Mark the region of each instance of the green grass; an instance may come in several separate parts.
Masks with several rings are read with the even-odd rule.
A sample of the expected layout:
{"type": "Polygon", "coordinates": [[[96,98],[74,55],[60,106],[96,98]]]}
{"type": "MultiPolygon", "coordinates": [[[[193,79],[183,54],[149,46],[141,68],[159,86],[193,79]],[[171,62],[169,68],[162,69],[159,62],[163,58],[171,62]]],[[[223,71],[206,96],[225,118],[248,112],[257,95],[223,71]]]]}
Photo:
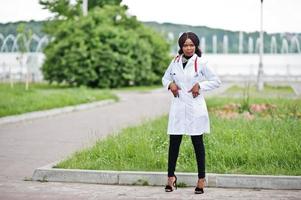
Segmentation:
{"type": "Polygon", "coordinates": [[[24,84],[16,84],[11,89],[9,84],[0,84],[0,117],[24,113],[29,112],[61,107],[102,100],[107,99],[113,99],[117,100],[117,97],[108,90],[92,89],[87,88],[83,87],[77,88],[72,88],[65,86],[52,85],[44,84],[31,84],[28,91],[25,90],[24,84]]]}
{"type": "Polygon", "coordinates": [[[264,119],[258,118],[254,120],[245,120],[241,118],[234,120],[219,119],[216,115],[211,118],[214,135],[208,137],[206,141],[207,153],[207,164],[208,168],[211,172],[226,173],[264,174],[274,174],[297,175],[301,175],[301,148],[300,144],[301,138],[301,119],[289,118],[280,119],[282,118],[274,119],[275,118],[264,119]]]}
{"type": "Polygon", "coordinates": [[[112,89],[115,91],[131,91],[146,92],[156,89],[159,89],[163,87],[162,85],[153,85],[151,86],[133,86],[120,88],[112,89]]]}
{"type": "Polygon", "coordinates": [[[255,97],[268,97],[266,96],[273,97],[288,97],[295,96],[294,90],[289,86],[274,86],[265,84],[264,87],[263,91],[259,92],[257,90],[255,85],[240,85],[242,86],[235,85],[229,88],[225,93],[225,94],[230,95],[237,95],[241,96],[245,94],[249,93],[250,96],[255,97]]]}
{"type": "MultiPolygon", "coordinates": [[[[272,103],[278,107],[268,116],[258,115],[252,120],[247,120],[240,116],[235,119],[225,119],[211,112],[210,116],[211,120],[212,133],[205,136],[206,156],[206,171],[214,173],[268,174],[277,175],[301,175],[301,121],[299,115],[301,111],[301,103],[300,99],[252,99],[250,103],[272,103]]],[[[166,171],[167,165],[168,135],[166,134],[167,122],[167,117],[164,116],[155,120],[146,122],[139,126],[126,128],[119,133],[109,136],[103,140],[99,140],[94,146],[75,153],[68,158],[55,167],[62,168],[106,170],[132,170],[155,171],[166,171]]],[[[193,148],[189,136],[183,137],[177,168],[177,172],[196,172],[197,170],[193,148]]],[[[207,100],[209,109],[213,110],[233,102],[240,102],[240,99],[218,98],[214,97],[207,100]]]]}

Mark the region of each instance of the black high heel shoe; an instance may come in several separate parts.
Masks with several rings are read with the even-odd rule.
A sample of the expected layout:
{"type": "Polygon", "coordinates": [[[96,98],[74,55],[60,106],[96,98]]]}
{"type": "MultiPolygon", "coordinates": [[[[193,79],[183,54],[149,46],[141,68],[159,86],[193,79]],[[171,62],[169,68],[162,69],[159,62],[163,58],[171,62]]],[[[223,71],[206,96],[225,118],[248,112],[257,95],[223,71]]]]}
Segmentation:
{"type": "MultiPolygon", "coordinates": [[[[173,188],[177,189],[177,177],[175,176],[171,176],[174,177],[175,177],[175,179],[173,183],[171,185],[167,184],[165,188],[165,192],[171,192],[175,189],[173,188]]],[[[169,178],[171,178],[170,176],[169,178]]]]}
{"type": "Polygon", "coordinates": [[[204,193],[205,181],[206,181],[205,178],[201,178],[203,179],[199,179],[198,182],[198,183],[195,189],[195,194],[203,194],[204,193]],[[200,187],[198,186],[201,185],[200,187]]]}

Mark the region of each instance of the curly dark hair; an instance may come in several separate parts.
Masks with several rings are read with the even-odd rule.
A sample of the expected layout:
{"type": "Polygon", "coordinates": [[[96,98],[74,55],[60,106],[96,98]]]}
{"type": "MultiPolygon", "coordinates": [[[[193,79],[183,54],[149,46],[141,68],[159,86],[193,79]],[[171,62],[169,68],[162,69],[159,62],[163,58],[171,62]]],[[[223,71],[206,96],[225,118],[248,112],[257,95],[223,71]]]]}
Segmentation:
{"type": "Polygon", "coordinates": [[[185,32],[179,37],[178,42],[178,44],[180,48],[178,52],[179,54],[183,54],[183,50],[182,49],[186,40],[189,38],[192,41],[196,48],[195,52],[200,58],[202,55],[202,53],[200,48],[199,47],[200,41],[198,37],[195,33],[191,32],[185,32]]]}

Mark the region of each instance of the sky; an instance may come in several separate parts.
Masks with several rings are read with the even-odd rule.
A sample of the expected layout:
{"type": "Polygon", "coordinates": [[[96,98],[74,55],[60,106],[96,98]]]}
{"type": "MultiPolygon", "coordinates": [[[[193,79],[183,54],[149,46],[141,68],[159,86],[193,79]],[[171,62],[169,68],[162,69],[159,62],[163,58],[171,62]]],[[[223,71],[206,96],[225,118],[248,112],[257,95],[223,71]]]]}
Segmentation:
{"type": "MultiPolygon", "coordinates": [[[[260,0],[123,0],[122,2],[129,7],[129,13],[136,16],[141,21],[156,21],[161,23],[166,22],[192,25],[195,26],[205,26],[230,30],[251,32],[260,30],[260,0]]],[[[264,0],[263,5],[263,30],[269,33],[282,32],[297,32],[301,33],[301,0],[264,0]]],[[[0,23],[15,22],[15,21],[44,20],[52,16],[47,10],[43,10],[37,0],[0,0],[0,23]]]]}

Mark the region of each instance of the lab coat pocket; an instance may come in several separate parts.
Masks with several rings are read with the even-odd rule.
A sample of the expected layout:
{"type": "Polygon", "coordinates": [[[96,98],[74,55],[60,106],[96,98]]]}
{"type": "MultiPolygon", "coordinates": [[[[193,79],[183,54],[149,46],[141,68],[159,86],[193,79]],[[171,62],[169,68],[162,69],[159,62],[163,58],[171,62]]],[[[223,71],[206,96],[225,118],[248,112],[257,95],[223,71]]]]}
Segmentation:
{"type": "Polygon", "coordinates": [[[207,108],[205,100],[203,96],[199,95],[199,96],[193,99],[193,116],[196,117],[207,116],[208,114],[207,108]]]}
{"type": "Polygon", "coordinates": [[[173,98],[171,105],[170,114],[169,112],[170,126],[174,128],[173,129],[177,130],[183,128],[181,127],[180,127],[183,122],[184,118],[185,120],[184,114],[185,116],[185,105],[183,101],[179,98],[173,98]]]}

